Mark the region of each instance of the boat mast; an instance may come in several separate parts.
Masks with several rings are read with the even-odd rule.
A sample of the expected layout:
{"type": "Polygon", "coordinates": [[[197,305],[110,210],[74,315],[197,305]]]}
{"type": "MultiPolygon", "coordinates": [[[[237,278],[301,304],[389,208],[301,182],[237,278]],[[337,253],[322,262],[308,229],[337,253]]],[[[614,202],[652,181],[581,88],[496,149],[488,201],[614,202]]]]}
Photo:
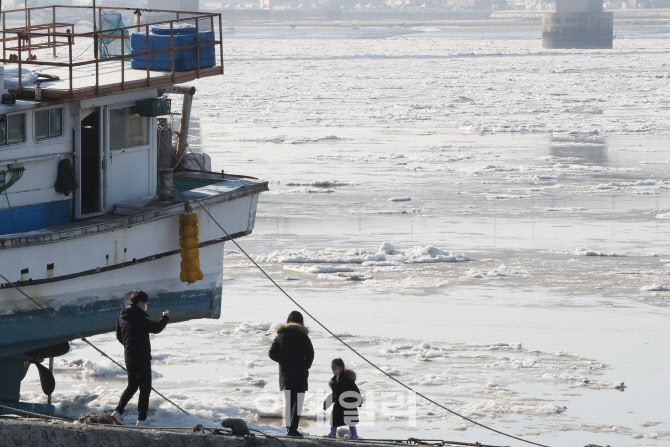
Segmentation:
{"type": "MultiPolygon", "coordinates": [[[[97,29],[96,8],[96,0],[93,0],[93,27],[94,49],[94,57],[97,61],[98,57],[98,38],[97,29]]],[[[123,45],[123,40],[122,43],[123,45]]]]}

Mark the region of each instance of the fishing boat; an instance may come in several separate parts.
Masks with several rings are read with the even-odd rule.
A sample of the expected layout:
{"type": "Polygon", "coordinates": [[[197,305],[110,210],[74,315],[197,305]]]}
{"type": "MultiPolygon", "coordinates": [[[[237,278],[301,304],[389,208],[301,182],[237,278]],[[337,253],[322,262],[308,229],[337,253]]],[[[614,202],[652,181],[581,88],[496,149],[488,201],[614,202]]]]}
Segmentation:
{"type": "Polygon", "coordinates": [[[223,75],[221,14],[128,8],[106,9],[80,6],[47,6],[1,12],[2,34],[0,136],[0,274],[5,278],[0,285],[0,401],[19,404],[21,382],[31,363],[37,364],[42,378],[52,379],[42,361],[68,352],[68,342],[79,337],[54,317],[60,319],[84,337],[114,331],[120,309],[127,305],[129,291],[146,290],[152,301],[152,310],[170,309],[171,322],[219,317],[221,309],[224,242],[252,233],[259,194],[267,189],[267,182],[252,178],[207,170],[205,155],[189,153],[188,132],[194,88],[182,84],[206,77],[223,75]],[[182,104],[180,129],[170,127],[171,101],[177,98],[182,104]]]}

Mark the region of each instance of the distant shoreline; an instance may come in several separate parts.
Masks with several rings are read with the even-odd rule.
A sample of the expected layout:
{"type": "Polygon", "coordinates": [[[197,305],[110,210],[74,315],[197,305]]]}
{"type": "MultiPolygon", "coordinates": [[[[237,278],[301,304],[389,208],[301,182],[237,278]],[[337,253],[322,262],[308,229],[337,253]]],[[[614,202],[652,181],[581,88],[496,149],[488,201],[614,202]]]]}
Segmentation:
{"type": "MultiPolygon", "coordinates": [[[[400,27],[433,26],[473,27],[490,26],[541,26],[543,12],[509,11],[501,11],[488,15],[483,13],[463,14],[437,14],[433,15],[425,12],[413,13],[394,13],[386,11],[376,14],[371,11],[362,12],[358,15],[354,13],[346,13],[338,18],[329,17],[329,11],[314,10],[309,14],[305,11],[298,10],[276,11],[248,10],[220,10],[211,12],[221,13],[223,22],[228,26],[239,25],[289,26],[298,24],[302,26],[355,27],[394,26],[400,27]]],[[[649,26],[670,25],[670,9],[642,10],[614,11],[614,17],[615,25],[630,25],[649,26]]]]}
{"type": "MultiPolygon", "coordinates": [[[[300,19],[296,20],[223,20],[224,27],[239,26],[250,26],[287,27],[294,25],[304,27],[329,27],[333,28],[370,27],[419,27],[424,26],[429,27],[433,26],[473,28],[481,27],[502,26],[534,27],[542,28],[542,20],[501,20],[493,19],[471,20],[370,20],[345,20],[337,21],[300,19]]],[[[635,20],[631,19],[615,20],[615,25],[646,26],[670,26],[670,17],[666,18],[650,20],[635,20]]]]}

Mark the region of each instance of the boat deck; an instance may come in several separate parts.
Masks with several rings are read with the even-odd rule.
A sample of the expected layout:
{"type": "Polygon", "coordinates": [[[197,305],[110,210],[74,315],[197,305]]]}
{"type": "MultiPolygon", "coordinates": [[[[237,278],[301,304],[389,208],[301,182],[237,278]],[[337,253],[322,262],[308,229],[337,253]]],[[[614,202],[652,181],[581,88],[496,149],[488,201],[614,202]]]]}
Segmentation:
{"type": "MultiPolygon", "coordinates": [[[[36,67],[23,65],[24,71],[27,67],[37,70],[41,74],[57,77],[59,80],[40,81],[41,99],[61,99],[68,98],[79,99],[144,88],[163,87],[181,83],[189,82],[198,78],[223,74],[223,67],[219,65],[214,67],[197,71],[177,72],[173,73],[140,69],[132,69],[129,60],[124,64],[120,60],[102,61],[97,64],[91,64],[71,67],[61,66],[42,66],[36,67]]],[[[35,94],[35,84],[22,86],[23,92],[29,92],[35,94]]],[[[9,70],[18,68],[18,64],[6,64],[4,69],[9,70]]],[[[53,62],[68,63],[57,59],[53,62]]]]}
{"type": "Polygon", "coordinates": [[[6,68],[5,72],[22,73],[33,71],[47,76],[39,80],[40,88],[20,78],[11,89],[19,97],[35,98],[39,100],[81,99],[144,88],[162,87],[191,81],[198,78],[223,74],[223,59],[221,14],[211,13],[129,8],[130,7],[96,8],[72,5],[56,5],[0,11],[3,26],[0,35],[2,50],[0,61],[6,68]],[[108,13],[119,15],[121,25],[133,22],[132,15],[138,14],[145,18],[141,23],[110,29],[102,17],[108,13]],[[136,34],[147,37],[144,45],[137,43],[135,49],[130,48],[136,34]],[[87,29],[86,18],[96,15],[95,25],[87,29]],[[132,69],[133,59],[138,66],[148,66],[143,69],[132,69]],[[85,28],[83,32],[74,32],[75,25],[85,28]],[[113,50],[106,49],[111,41],[115,43],[113,50]],[[198,62],[184,64],[189,57],[198,62]],[[182,37],[193,35],[193,39],[182,37]]]}
{"type": "Polygon", "coordinates": [[[180,194],[181,201],[161,201],[156,195],[117,204],[114,211],[103,215],[74,222],[65,225],[21,233],[0,235],[0,249],[47,243],[123,228],[162,217],[177,215],[187,212],[191,208],[196,209],[200,207],[233,200],[240,197],[260,193],[268,190],[268,182],[245,177],[210,173],[190,172],[175,174],[175,185],[180,194]]]}

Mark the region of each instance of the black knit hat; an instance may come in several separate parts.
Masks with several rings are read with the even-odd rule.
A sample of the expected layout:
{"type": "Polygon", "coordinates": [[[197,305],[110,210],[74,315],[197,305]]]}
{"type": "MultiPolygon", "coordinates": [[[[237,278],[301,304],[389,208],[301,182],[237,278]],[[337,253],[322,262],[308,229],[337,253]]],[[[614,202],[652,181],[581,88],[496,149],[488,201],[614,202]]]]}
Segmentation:
{"type": "Polygon", "coordinates": [[[131,303],[133,304],[137,304],[140,302],[147,303],[149,299],[147,294],[143,291],[136,291],[138,292],[133,292],[131,295],[131,303]]]}

